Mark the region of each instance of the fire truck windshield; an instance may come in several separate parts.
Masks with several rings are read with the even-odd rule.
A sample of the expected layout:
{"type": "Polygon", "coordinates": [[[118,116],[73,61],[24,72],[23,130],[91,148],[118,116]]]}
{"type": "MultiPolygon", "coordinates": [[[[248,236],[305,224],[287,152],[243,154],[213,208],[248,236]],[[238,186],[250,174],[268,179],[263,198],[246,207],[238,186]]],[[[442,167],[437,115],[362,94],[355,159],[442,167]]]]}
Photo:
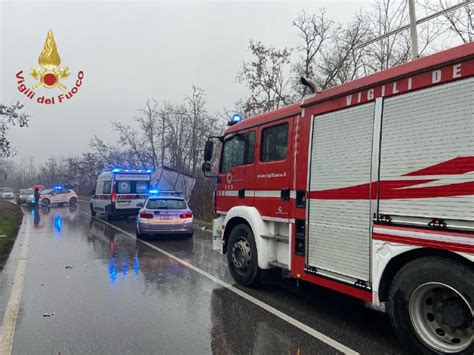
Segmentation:
{"type": "Polygon", "coordinates": [[[220,173],[227,173],[232,167],[247,164],[253,163],[254,159],[255,145],[255,131],[250,131],[243,134],[234,135],[225,141],[223,146],[222,153],[220,168],[220,173]]]}

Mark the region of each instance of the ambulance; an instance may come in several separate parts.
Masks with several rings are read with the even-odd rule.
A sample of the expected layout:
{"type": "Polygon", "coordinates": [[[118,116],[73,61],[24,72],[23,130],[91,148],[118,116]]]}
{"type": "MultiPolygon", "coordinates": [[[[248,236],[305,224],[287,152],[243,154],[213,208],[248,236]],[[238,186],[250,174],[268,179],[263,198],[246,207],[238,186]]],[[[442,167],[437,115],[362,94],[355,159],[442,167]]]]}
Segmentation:
{"type": "Polygon", "coordinates": [[[109,172],[103,172],[98,177],[94,193],[91,198],[90,205],[91,215],[95,217],[97,213],[102,213],[107,221],[120,216],[125,217],[137,215],[147,196],[150,184],[152,170],[138,170],[122,169],[116,168],[109,172]]]}

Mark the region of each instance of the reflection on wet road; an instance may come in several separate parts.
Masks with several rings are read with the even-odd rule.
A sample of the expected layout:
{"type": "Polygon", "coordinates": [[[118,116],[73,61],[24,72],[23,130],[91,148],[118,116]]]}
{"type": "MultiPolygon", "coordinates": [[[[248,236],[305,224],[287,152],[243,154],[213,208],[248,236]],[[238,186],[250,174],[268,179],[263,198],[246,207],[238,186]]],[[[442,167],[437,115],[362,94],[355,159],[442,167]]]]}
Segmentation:
{"type": "MultiPolygon", "coordinates": [[[[52,207],[48,209],[29,210],[26,216],[30,221],[29,255],[20,308],[13,345],[13,353],[23,354],[56,353],[105,353],[242,354],[272,354],[337,353],[336,349],[295,327],[227,289],[221,285],[137,240],[127,232],[134,232],[133,220],[114,222],[121,230],[109,226],[85,213],[87,205],[77,207],[52,207]],[[44,317],[44,313],[55,313],[49,317],[44,317]]],[[[400,352],[387,319],[382,313],[368,309],[359,302],[320,288],[310,287],[297,288],[287,283],[276,286],[266,286],[256,290],[240,289],[280,311],[287,314],[356,351],[364,353],[394,353],[400,352]]],[[[147,241],[225,282],[233,284],[227,269],[224,257],[212,250],[210,234],[204,231],[196,230],[194,239],[166,238],[147,241]]],[[[0,285],[14,272],[18,247],[21,242],[21,235],[4,271],[0,273],[0,285]]]]}

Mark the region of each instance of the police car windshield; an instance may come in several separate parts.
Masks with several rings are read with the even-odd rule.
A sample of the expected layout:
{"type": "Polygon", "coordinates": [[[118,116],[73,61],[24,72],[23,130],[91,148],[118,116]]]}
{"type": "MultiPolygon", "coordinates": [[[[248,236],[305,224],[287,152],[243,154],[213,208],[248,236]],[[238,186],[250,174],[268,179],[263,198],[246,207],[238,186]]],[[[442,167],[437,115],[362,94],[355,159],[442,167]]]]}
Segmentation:
{"type": "Polygon", "coordinates": [[[21,189],[20,192],[21,195],[30,195],[34,193],[33,189],[21,189]]]}
{"type": "Polygon", "coordinates": [[[147,202],[146,208],[149,209],[165,209],[169,210],[174,209],[185,209],[187,208],[186,203],[184,200],[180,199],[149,199],[147,202]]]}

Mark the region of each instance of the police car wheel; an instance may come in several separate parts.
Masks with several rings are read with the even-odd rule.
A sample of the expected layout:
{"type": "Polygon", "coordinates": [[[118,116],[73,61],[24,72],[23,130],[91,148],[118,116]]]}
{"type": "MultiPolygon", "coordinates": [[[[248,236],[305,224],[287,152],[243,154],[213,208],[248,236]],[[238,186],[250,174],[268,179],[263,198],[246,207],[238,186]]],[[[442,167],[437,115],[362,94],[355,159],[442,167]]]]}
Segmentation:
{"type": "Polygon", "coordinates": [[[71,205],[75,205],[77,202],[77,198],[75,197],[71,197],[69,201],[70,206],[71,205]]]}
{"type": "Polygon", "coordinates": [[[136,230],[136,237],[139,238],[143,236],[143,235],[140,231],[139,227],[137,225],[136,230]]]}
{"type": "Polygon", "coordinates": [[[235,226],[230,233],[227,248],[227,257],[229,269],[234,280],[238,283],[244,286],[250,287],[259,285],[260,279],[260,271],[258,264],[257,250],[255,240],[251,228],[245,224],[240,224],[235,226]]]}
{"type": "Polygon", "coordinates": [[[44,199],[42,199],[41,202],[41,206],[46,207],[50,205],[50,200],[46,198],[44,199]]]}

